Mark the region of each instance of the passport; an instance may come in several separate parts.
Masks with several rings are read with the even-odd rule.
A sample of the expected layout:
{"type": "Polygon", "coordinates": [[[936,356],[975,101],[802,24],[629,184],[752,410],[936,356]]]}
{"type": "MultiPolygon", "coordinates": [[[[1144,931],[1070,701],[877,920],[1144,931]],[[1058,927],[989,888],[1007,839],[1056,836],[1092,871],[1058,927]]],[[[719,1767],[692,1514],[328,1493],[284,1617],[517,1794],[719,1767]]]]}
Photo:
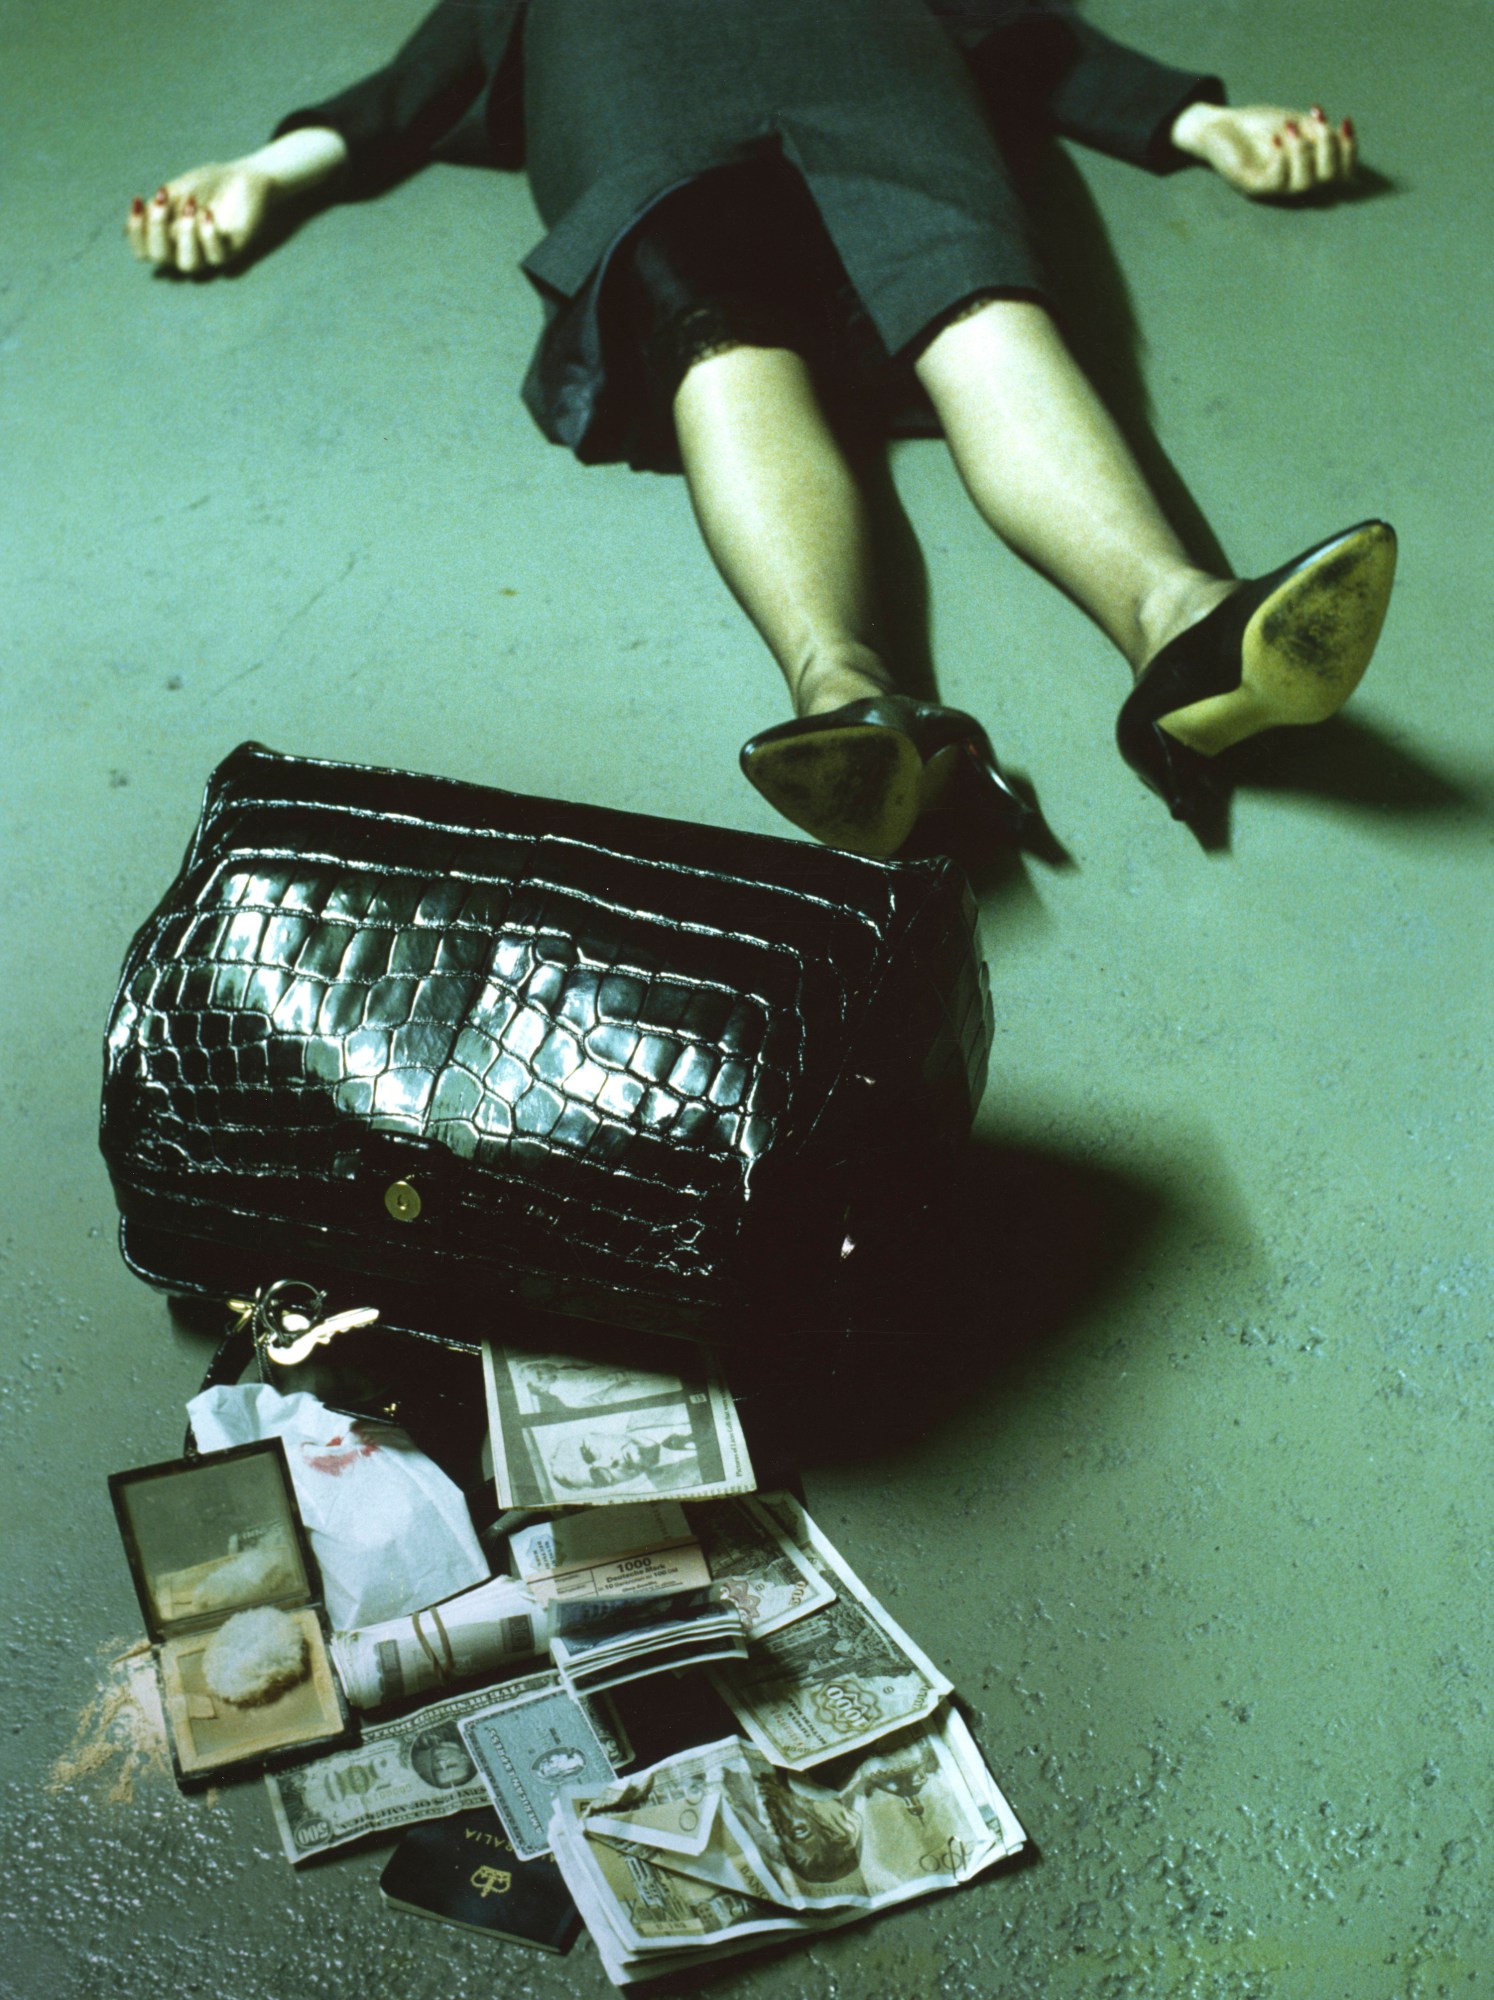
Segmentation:
{"type": "Polygon", "coordinates": [[[403,1836],[380,1876],[379,1890],[388,1905],[502,1939],[557,1953],[567,1950],[580,1929],[580,1919],[556,1862],[547,1855],[527,1860],[517,1857],[495,1810],[484,1807],[413,1826],[403,1836]]]}

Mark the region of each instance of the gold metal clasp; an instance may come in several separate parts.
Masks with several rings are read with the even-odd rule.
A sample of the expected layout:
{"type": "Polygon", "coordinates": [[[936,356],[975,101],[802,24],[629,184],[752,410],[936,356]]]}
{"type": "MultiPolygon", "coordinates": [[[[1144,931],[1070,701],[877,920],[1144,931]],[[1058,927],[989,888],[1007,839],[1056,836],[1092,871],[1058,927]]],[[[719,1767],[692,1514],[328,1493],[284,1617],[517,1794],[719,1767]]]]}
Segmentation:
{"type": "Polygon", "coordinates": [[[399,1180],[389,1186],[385,1193],[384,1200],[387,1211],[395,1220],[406,1223],[415,1221],[421,1213],[422,1201],[417,1189],[409,1181],[399,1180]]]}

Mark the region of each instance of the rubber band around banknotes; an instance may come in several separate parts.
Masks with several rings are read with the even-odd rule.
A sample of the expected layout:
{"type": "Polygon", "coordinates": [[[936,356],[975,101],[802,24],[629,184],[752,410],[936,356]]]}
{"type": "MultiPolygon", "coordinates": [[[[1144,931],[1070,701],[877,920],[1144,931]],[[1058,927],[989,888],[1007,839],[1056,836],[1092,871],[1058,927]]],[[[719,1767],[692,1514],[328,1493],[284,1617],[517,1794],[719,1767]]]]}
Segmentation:
{"type": "Polygon", "coordinates": [[[436,1607],[413,1613],[412,1624],[415,1638],[429,1661],[438,1681],[444,1683],[455,1677],[455,1656],[448,1634],[436,1607]],[[440,1654],[422,1627],[422,1620],[429,1618],[440,1640],[440,1654]]]}

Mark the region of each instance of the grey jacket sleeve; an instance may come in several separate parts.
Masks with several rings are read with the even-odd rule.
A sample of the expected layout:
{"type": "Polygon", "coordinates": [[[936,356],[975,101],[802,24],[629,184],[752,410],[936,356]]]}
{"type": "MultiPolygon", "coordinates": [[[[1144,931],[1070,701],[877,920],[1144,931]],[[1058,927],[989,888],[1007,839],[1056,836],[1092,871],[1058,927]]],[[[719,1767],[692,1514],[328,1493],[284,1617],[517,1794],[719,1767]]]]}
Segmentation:
{"type": "Polygon", "coordinates": [[[349,148],[349,163],[336,191],[340,199],[355,199],[377,193],[435,158],[518,166],[523,152],[520,50],[523,0],[441,0],[387,65],[332,97],[292,112],[277,125],[274,136],[313,125],[337,130],[349,148]]]}
{"type": "Polygon", "coordinates": [[[1167,66],[1116,41],[1076,16],[1067,23],[1076,51],[1062,71],[1048,102],[1054,128],[1063,136],[1155,172],[1168,172],[1192,163],[1171,144],[1170,129],[1177,116],[1190,102],[1225,102],[1224,86],[1218,77],[1167,66]]]}
{"type": "Polygon", "coordinates": [[[1189,163],[1170,143],[1170,128],[1178,113],[1192,101],[1224,102],[1224,88],[1218,77],[1169,66],[1119,42],[1088,23],[1064,0],[929,0],[934,12],[969,58],[999,120],[1008,115],[1156,172],[1168,172],[1189,163]]]}

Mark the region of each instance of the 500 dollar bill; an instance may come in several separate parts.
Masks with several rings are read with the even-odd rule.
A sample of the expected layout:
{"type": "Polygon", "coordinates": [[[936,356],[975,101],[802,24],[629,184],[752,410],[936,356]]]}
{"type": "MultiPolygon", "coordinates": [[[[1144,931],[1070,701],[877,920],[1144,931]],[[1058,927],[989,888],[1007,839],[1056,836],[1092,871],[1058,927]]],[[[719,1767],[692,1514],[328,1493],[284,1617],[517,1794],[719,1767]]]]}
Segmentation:
{"type": "MultiPolygon", "coordinates": [[[[558,1689],[559,1676],[548,1670],[447,1699],[390,1722],[366,1727],[360,1745],[265,1777],[271,1805],[284,1850],[292,1863],[301,1863],[338,1846],[411,1823],[489,1805],[489,1795],[457,1724],[503,1702],[558,1689]]],[[[609,1711],[600,1703],[588,1704],[587,1713],[615,1768],[627,1762],[631,1754],[609,1711]]]]}

